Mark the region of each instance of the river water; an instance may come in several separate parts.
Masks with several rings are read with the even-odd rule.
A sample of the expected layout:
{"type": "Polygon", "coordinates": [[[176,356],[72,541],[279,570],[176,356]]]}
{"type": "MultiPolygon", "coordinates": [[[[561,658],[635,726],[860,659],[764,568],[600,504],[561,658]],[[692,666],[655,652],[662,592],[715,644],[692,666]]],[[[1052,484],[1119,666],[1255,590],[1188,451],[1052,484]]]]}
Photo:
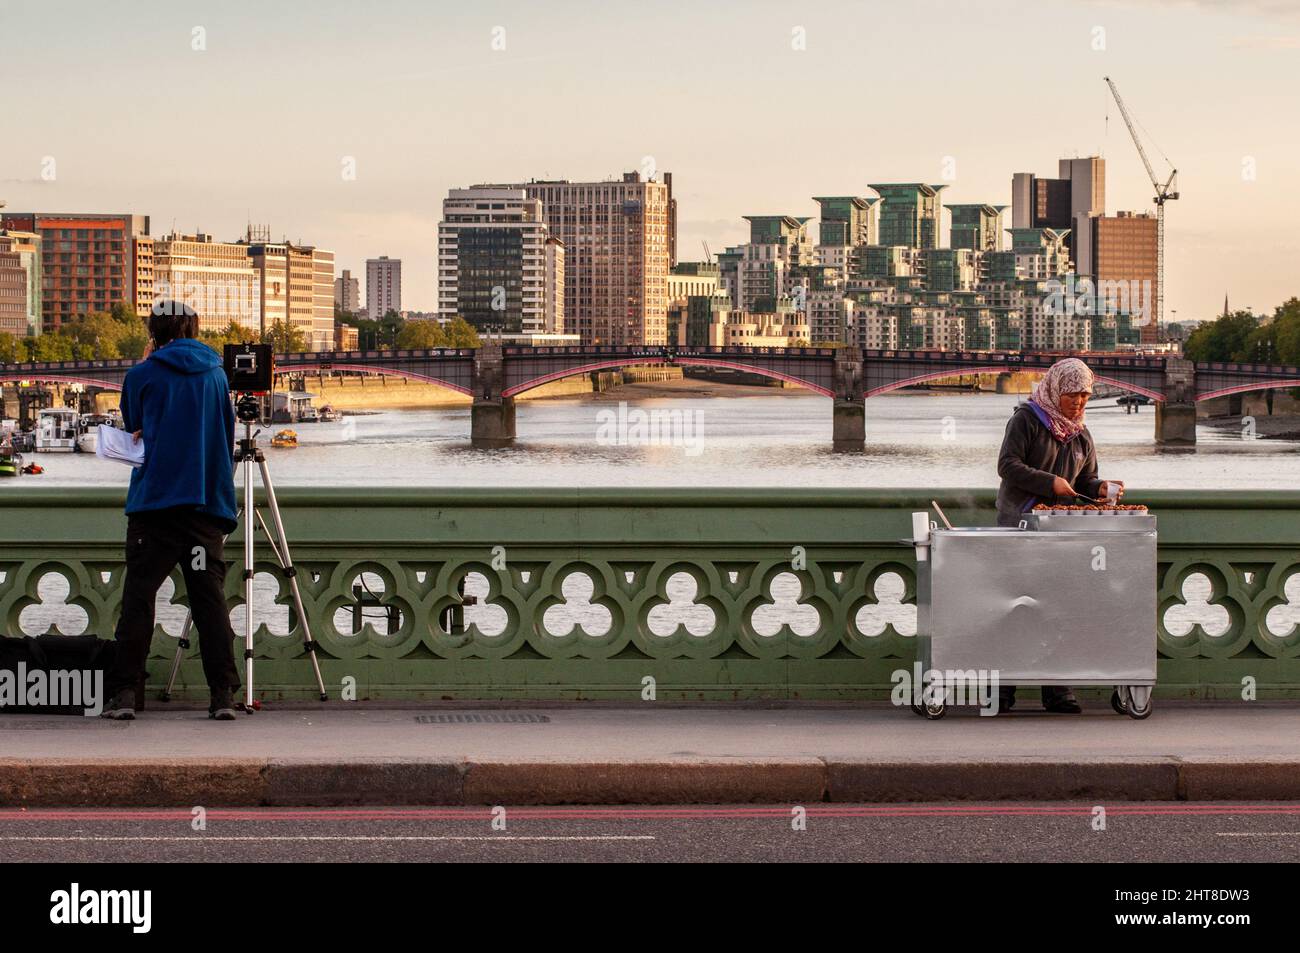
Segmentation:
{"type": "MultiPolygon", "coordinates": [[[[386,412],[346,417],[336,423],[299,425],[297,449],[270,449],[269,436],[277,427],[264,428],[261,438],[278,488],[296,485],[560,487],[708,486],[713,487],[997,487],[996,457],[1007,420],[1019,397],[993,394],[883,395],[866,402],[866,454],[834,454],[831,449],[831,406],[827,398],[788,391],[770,396],[630,399],[621,414],[617,400],[553,399],[518,403],[516,447],[503,451],[474,450],[469,447],[469,407],[386,412]]],[[[1129,488],[1300,488],[1300,442],[1251,438],[1201,425],[1195,454],[1161,452],[1154,444],[1154,408],[1128,415],[1109,398],[1090,405],[1086,418],[1098,446],[1101,475],[1123,480],[1129,488]]],[[[83,454],[34,454],[47,472],[13,485],[126,485],[128,468],[83,454]]]]}

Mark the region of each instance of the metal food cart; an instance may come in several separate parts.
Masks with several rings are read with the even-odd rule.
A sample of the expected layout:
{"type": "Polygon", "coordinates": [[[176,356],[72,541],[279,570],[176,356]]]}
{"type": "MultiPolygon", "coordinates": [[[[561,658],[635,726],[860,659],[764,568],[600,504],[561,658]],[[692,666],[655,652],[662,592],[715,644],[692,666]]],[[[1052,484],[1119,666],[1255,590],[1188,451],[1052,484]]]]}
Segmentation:
{"type": "MultiPolygon", "coordinates": [[[[1090,509],[1030,511],[1016,528],[965,527],[941,528],[928,521],[928,514],[913,514],[913,543],[917,559],[917,650],[922,673],[994,673],[999,685],[1115,685],[1110,704],[1118,712],[1140,720],[1150,715],[1156,674],[1156,519],[1142,510],[1090,509]]],[[[952,699],[951,687],[915,696],[913,710],[929,718],[941,718],[952,699]]]]}

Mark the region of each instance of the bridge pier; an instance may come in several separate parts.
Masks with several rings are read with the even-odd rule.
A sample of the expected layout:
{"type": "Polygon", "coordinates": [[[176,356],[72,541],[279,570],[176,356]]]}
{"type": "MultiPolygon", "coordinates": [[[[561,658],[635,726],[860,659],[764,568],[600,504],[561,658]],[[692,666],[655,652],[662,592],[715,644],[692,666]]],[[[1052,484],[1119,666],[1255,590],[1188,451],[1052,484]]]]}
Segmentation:
{"type": "Polygon", "coordinates": [[[863,452],[865,448],[865,401],[861,399],[855,400],[844,400],[836,398],[833,407],[833,452],[863,452]]]}
{"type": "Polygon", "coordinates": [[[1196,406],[1194,402],[1176,402],[1165,400],[1156,403],[1155,428],[1155,438],[1158,446],[1173,449],[1194,449],[1196,445],[1196,406]]]}
{"type": "Polygon", "coordinates": [[[516,435],[516,411],[514,397],[502,397],[494,399],[474,400],[471,409],[471,446],[477,449],[499,449],[513,446],[516,435]]]}
{"type": "Polygon", "coordinates": [[[500,345],[488,342],[476,350],[474,358],[471,417],[471,446],[478,449],[499,449],[513,446],[516,434],[516,418],[514,397],[502,396],[505,386],[503,352],[500,345]]]}
{"type": "Polygon", "coordinates": [[[1196,369],[1194,363],[1183,358],[1170,356],[1165,361],[1164,385],[1165,401],[1156,401],[1155,441],[1158,447],[1170,449],[1194,449],[1196,445],[1196,369]]]}
{"type": "Polygon", "coordinates": [[[865,400],[863,386],[863,362],[859,351],[856,358],[836,354],[833,373],[834,390],[833,409],[833,451],[839,453],[862,453],[865,448],[865,400]]]}

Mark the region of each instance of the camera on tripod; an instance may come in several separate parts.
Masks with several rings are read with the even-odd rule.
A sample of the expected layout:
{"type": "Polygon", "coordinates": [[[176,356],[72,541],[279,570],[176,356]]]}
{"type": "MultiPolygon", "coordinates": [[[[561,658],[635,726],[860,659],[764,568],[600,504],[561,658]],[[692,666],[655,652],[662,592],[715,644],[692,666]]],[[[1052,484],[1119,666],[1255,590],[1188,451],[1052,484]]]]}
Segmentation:
{"type": "Polygon", "coordinates": [[[274,362],[272,346],[268,344],[240,343],[224,345],[223,365],[231,391],[243,394],[263,394],[271,392],[273,384],[274,362]]]}

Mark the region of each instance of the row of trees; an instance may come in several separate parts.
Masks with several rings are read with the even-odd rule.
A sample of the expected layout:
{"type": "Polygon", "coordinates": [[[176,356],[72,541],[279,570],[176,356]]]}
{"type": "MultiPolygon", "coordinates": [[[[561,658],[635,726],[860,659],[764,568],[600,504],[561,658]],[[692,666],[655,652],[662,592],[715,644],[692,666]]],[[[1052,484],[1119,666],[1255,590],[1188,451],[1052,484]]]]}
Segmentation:
{"type": "Polygon", "coordinates": [[[150,339],[146,326],[129,305],[118,303],[108,312],[90,313],[65,323],[59,332],[31,337],[0,333],[0,362],[11,363],[32,361],[41,362],[142,357],[150,339]]]}
{"type": "MultiPolygon", "coordinates": [[[[0,363],[43,362],[137,358],[144,356],[149,340],[146,324],[127,304],[116,304],[110,312],[91,313],[64,323],[58,332],[31,337],[0,333],[0,363]]],[[[475,348],[481,345],[474,327],[457,315],[445,327],[435,320],[404,320],[394,311],[380,321],[371,321],[349,315],[340,319],[358,328],[361,347],[367,349],[395,348],[475,348]]],[[[233,322],[220,332],[202,331],[198,338],[220,353],[226,343],[270,343],[277,353],[306,351],[309,342],[301,329],[286,321],[277,321],[262,333],[233,322]]]]}
{"type": "Polygon", "coordinates": [[[1300,364],[1300,298],[1293,297],[1277,307],[1271,320],[1264,321],[1248,311],[1238,311],[1224,315],[1211,322],[1204,322],[1191,332],[1184,346],[1184,355],[1191,360],[1289,364],[1300,364]]]}
{"type": "MultiPolygon", "coordinates": [[[[0,363],[45,362],[76,360],[95,360],[142,357],[150,340],[145,322],[126,305],[115,305],[112,311],[91,313],[64,323],[58,332],[31,337],[0,333],[0,363]]],[[[262,341],[273,345],[277,351],[301,351],[306,349],[306,338],[300,329],[286,322],[277,321],[263,333],[232,323],[222,332],[200,332],[199,339],[220,353],[224,344],[262,341]]]]}
{"type": "Polygon", "coordinates": [[[269,343],[277,353],[303,351],[307,349],[307,338],[300,328],[286,321],[276,320],[268,330],[260,332],[232,322],[221,332],[200,332],[199,339],[219,353],[223,351],[224,345],[234,343],[269,343]]]}
{"type": "Polygon", "coordinates": [[[433,319],[404,320],[396,311],[390,311],[377,321],[336,309],[335,316],[338,321],[358,329],[359,348],[367,350],[389,348],[478,348],[481,342],[475,329],[462,316],[456,316],[444,325],[433,319]]]}

